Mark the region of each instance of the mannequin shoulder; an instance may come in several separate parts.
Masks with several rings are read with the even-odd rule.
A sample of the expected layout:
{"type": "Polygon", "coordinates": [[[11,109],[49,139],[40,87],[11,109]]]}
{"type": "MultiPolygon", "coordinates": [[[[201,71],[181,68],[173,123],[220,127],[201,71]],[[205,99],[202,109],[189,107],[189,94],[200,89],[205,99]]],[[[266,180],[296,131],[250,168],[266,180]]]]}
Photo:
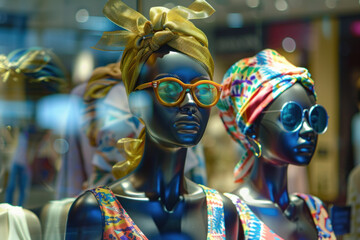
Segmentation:
{"type": "Polygon", "coordinates": [[[28,226],[29,232],[32,239],[41,239],[41,227],[40,222],[37,216],[32,211],[25,209],[23,209],[25,216],[26,221],[28,226]]]}
{"type": "Polygon", "coordinates": [[[75,200],[70,209],[68,217],[66,233],[66,239],[102,239],[102,213],[97,201],[97,200],[93,194],[89,192],[85,192],[75,200]]]}
{"type": "Polygon", "coordinates": [[[95,220],[99,217],[101,223],[101,211],[99,206],[97,200],[93,194],[89,192],[86,192],[77,198],[71,206],[70,209],[69,213],[69,217],[68,221],[74,219],[84,221],[91,220],[95,220]]]}
{"type": "Polygon", "coordinates": [[[227,238],[225,239],[244,239],[243,233],[243,229],[241,224],[240,217],[236,208],[236,207],[230,199],[222,194],[221,193],[221,197],[223,202],[225,219],[226,234],[227,238]]]}
{"type": "Polygon", "coordinates": [[[231,220],[235,222],[239,222],[239,216],[238,216],[236,207],[230,199],[222,194],[221,193],[221,197],[223,202],[225,215],[232,219],[231,220]]]}

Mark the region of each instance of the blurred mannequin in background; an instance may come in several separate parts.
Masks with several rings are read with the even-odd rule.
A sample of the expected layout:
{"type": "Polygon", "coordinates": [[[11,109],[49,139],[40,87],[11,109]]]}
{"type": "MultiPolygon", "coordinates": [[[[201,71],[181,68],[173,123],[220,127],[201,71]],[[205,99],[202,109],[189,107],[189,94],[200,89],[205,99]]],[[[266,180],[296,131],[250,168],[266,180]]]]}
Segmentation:
{"type": "MultiPolygon", "coordinates": [[[[65,70],[61,62],[54,53],[47,49],[36,47],[31,48],[15,50],[7,56],[0,56],[0,70],[2,85],[2,91],[6,92],[8,86],[10,87],[9,92],[13,92],[15,96],[9,97],[8,101],[19,100],[32,100],[34,97],[39,98],[47,94],[56,93],[66,82],[65,70]],[[16,82],[19,86],[13,85],[5,85],[9,82],[16,82]],[[14,93],[16,89],[20,91],[18,95],[14,93]],[[26,85],[26,92],[24,90],[26,85]]],[[[20,125],[20,131],[17,140],[17,146],[11,160],[11,167],[6,196],[6,202],[13,204],[13,195],[16,187],[20,188],[18,203],[21,207],[26,199],[26,192],[31,183],[30,166],[34,156],[36,141],[31,137],[35,136],[36,126],[31,118],[24,121],[16,120],[20,125]]]]}
{"type": "Polygon", "coordinates": [[[344,239],[351,240],[360,239],[360,178],[360,78],[358,78],[356,84],[357,103],[359,111],[353,116],[352,123],[352,141],[354,154],[355,166],[349,174],[347,192],[347,205],[351,206],[351,214],[350,233],[345,236],[344,239]]]}
{"type": "MultiPolygon", "coordinates": [[[[0,71],[1,97],[8,105],[12,106],[12,101],[18,101],[35,100],[49,94],[58,92],[66,83],[66,72],[60,60],[53,52],[47,49],[36,47],[25,49],[19,49],[12,52],[7,56],[0,56],[0,71]]],[[[28,188],[31,182],[29,165],[32,161],[36,149],[35,147],[37,142],[33,137],[37,129],[32,118],[26,119],[12,119],[14,124],[19,124],[14,128],[19,128],[19,133],[17,136],[16,147],[13,155],[11,158],[11,168],[6,193],[6,201],[10,203],[16,202],[13,200],[15,188],[19,188],[18,205],[22,206],[26,200],[28,188]]],[[[21,207],[16,207],[9,204],[0,204],[0,230],[2,239],[41,239],[41,230],[39,220],[35,214],[28,210],[21,207]]],[[[2,112],[0,118],[5,122],[11,121],[8,115],[4,116],[5,110],[1,108],[2,112]]],[[[32,116],[32,112],[28,115],[32,116]]]]}
{"type": "Polygon", "coordinates": [[[5,203],[0,203],[0,227],[1,239],[8,240],[19,239],[23,240],[27,240],[42,239],[41,230],[41,226],[38,217],[32,212],[28,210],[21,207],[15,206],[5,203]]]}

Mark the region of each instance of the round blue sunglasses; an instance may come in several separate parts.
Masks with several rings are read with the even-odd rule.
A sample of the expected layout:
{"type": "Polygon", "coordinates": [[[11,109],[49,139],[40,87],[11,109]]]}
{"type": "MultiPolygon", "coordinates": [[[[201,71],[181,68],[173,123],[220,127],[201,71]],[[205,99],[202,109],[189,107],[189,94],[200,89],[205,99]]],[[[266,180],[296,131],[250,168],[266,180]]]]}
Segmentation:
{"type": "Polygon", "coordinates": [[[297,103],[293,101],[289,101],[282,106],[281,110],[277,110],[263,111],[263,113],[272,112],[280,112],[280,120],[285,130],[290,132],[294,132],[299,130],[303,124],[304,118],[306,117],[308,122],[312,128],[317,134],[321,134],[326,132],[328,124],[328,116],[327,112],[323,106],[317,104],[313,106],[309,109],[305,109],[297,103]]]}

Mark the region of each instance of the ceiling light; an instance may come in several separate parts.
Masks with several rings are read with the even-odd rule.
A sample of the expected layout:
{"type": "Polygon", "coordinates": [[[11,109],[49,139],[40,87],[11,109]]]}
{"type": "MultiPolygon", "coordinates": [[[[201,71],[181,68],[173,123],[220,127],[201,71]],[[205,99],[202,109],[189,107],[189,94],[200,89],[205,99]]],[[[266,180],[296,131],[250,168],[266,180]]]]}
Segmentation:
{"type": "Polygon", "coordinates": [[[279,11],[286,11],[288,8],[288,3],[284,0],[276,0],[275,3],[275,8],[279,11]]]}
{"type": "Polygon", "coordinates": [[[332,9],[336,7],[337,3],[337,0],[325,0],[325,4],[328,8],[332,9]]]}
{"type": "Polygon", "coordinates": [[[257,8],[260,4],[260,0],[246,0],[246,3],[248,7],[253,8],[257,8]]]}
{"type": "Polygon", "coordinates": [[[167,3],[163,5],[165,7],[169,9],[171,9],[175,7],[175,4],[173,3],[167,3]]]}
{"type": "Polygon", "coordinates": [[[75,17],[76,21],[80,23],[84,23],[88,21],[89,19],[89,13],[87,9],[81,9],[77,11],[75,15],[75,17]]]}

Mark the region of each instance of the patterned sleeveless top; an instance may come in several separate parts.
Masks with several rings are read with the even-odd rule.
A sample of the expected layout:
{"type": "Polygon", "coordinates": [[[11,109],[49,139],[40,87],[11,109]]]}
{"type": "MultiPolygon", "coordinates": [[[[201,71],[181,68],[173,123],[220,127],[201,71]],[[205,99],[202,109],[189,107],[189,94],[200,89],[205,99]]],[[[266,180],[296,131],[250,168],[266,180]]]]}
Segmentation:
{"type": "MultiPolygon", "coordinates": [[[[96,197],[102,213],[103,231],[103,240],[113,240],[117,239],[126,240],[146,240],[148,239],[129,216],[126,211],[110,189],[106,187],[98,187],[89,191],[96,197]]],[[[208,221],[208,227],[207,240],[226,240],[225,230],[224,209],[222,200],[220,195],[216,190],[205,187],[206,186],[199,185],[203,190],[206,196],[208,221]]]]}
{"type": "MultiPolygon", "coordinates": [[[[236,207],[239,214],[242,225],[244,230],[245,240],[285,240],[279,236],[261,221],[251,210],[246,203],[242,201],[239,197],[233,194],[229,193],[224,193],[224,195],[231,199],[236,207]]],[[[320,199],[310,195],[296,193],[295,195],[299,197],[305,201],[309,209],[318,232],[318,240],[334,240],[336,239],[331,223],[330,219],[320,199]]]]}

